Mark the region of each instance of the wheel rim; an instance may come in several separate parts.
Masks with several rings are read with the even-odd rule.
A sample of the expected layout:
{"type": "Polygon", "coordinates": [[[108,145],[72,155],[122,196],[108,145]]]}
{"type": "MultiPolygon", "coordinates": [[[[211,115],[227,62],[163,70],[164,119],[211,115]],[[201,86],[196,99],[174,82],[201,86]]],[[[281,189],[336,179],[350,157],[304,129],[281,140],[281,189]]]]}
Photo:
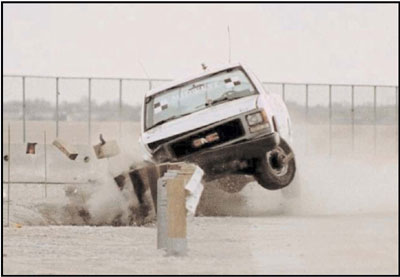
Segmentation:
{"type": "Polygon", "coordinates": [[[283,176],[287,174],[289,166],[288,162],[286,158],[287,155],[281,147],[278,147],[273,150],[266,153],[266,155],[267,165],[272,173],[277,176],[283,176]]]}

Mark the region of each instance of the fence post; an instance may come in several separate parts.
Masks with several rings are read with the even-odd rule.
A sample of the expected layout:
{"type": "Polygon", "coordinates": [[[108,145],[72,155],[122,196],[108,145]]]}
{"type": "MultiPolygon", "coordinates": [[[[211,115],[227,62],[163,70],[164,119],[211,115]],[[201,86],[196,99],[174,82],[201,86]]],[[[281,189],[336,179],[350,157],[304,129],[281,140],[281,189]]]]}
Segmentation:
{"type": "Polygon", "coordinates": [[[56,77],[56,137],[60,136],[59,135],[59,93],[59,79],[60,78],[56,77]]]}
{"type": "Polygon", "coordinates": [[[45,198],[47,198],[47,146],[46,135],[46,131],[44,131],[44,171],[45,177],[44,175],[45,179],[44,178],[45,185],[45,198]]]}
{"type": "Polygon", "coordinates": [[[26,141],[26,109],[25,92],[25,78],[23,75],[22,80],[22,108],[23,132],[23,143],[27,142],[26,141]]]}
{"type": "Polygon", "coordinates": [[[7,195],[7,227],[9,227],[10,209],[10,165],[11,161],[10,146],[10,124],[8,124],[8,170],[8,178],[7,195]]]}
{"type": "Polygon", "coordinates": [[[91,142],[91,78],[89,78],[88,81],[88,143],[90,146],[91,142]]]}
{"type": "Polygon", "coordinates": [[[152,81],[153,80],[149,79],[149,90],[153,89],[152,88],[152,81]]]}
{"type": "Polygon", "coordinates": [[[377,124],[377,112],[376,108],[377,104],[377,88],[378,87],[374,86],[374,100],[373,104],[374,112],[374,154],[376,154],[377,142],[376,132],[377,124]]]}
{"type": "Polygon", "coordinates": [[[282,98],[284,102],[285,100],[285,83],[282,83],[282,98]]]}
{"type": "Polygon", "coordinates": [[[352,148],[353,153],[354,151],[354,139],[355,141],[354,134],[355,136],[354,131],[354,114],[355,110],[354,109],[354,85],[351,85],[351,130],[352,148]]]}
{"type": "Polygon", "coordinates": [[[329,85],[329,156],[331,156],[332,152],[332,85],[329,85]]]}
{"type": "Polygon", "coordinates": [[[120,140],[122,137],[122,79],[120,79],[119,82],[119,132],[120,140]]]}

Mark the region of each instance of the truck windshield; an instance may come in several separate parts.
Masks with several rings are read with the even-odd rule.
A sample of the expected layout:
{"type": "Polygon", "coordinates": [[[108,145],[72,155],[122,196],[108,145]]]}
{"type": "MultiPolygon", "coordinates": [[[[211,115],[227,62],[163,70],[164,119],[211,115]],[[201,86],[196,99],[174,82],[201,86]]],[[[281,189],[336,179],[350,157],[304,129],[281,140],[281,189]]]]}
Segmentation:
{"type": "Polygon", "coordinates": [[[217,105],[224,102],[251,95],[256,94],[256,91],[246,75],[240,68],[225,70],[224,71],[198,79],[159,93],[153,96],[146,98],[146,105],[145,128],[146,130],[173,119],[195,112],[213,105],[217,105]]]}

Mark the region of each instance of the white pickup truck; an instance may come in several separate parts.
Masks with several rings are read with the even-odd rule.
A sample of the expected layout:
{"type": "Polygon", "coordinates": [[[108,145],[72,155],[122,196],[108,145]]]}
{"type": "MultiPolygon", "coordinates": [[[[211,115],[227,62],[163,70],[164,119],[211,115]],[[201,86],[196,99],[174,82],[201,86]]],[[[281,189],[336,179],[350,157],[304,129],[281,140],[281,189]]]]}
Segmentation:
{"type": "Polygon", "coordinates": [[[141,123],[141,136],[139,140],[145,154],[145,160],[156,163],[184,161],[198,164],[205,171],[204,180],[209,181],[228,175],[236,174],[253,175],[260,185],[265,188],[271,190],[281,189],[289,185],[294,177],[296,169],[294,154],[288,143],[291,139],[291,122],[286,106],[281,97],[268,92],[254,74],[243,64],[237,63],[210,70],[206,70],[199,74],[182,80],[173,81],[164,86],[153,89],[146,94],[143,107],[141,123]]]}

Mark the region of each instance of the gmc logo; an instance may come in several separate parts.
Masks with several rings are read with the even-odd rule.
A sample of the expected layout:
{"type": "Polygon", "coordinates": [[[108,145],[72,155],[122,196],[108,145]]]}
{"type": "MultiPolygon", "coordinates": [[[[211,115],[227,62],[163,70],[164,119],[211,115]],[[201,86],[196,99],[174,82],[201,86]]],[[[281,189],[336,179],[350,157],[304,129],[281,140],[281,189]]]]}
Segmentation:
{"type": "Polygon", "coordinates": [[[216,141],[220,139],[218,133],[216,132],[210,134],[205,137],[199,138],[192,141],[192,146],[196,148],[198,148],[206,144],[216,141]]]}

